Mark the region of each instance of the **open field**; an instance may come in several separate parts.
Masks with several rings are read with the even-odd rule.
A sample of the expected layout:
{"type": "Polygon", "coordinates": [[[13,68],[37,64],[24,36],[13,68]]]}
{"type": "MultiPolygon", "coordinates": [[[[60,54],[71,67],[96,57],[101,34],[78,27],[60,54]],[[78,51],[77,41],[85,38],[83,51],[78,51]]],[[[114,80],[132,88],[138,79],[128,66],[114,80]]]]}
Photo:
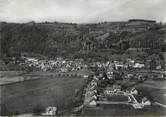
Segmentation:
{"type": "Polygon", "coordinates": [[[101,107],[97,108],[85,108],[83,114],[83,115],[88,116],[161,116],[166,115],[166,114],[165,110],[159,107],[155,106],[151,108],[142,109],[140,110],[136,110],[130,105],[116,105],[110,104],[112,105],[101,105],[101,107]]]}
{"type": "MultiPolygon", "coordinates": [[[[41,78],[33,80],[30,80],[22,82],[18,82],[2,85],[1,84],[1,88],[2,96],[1,94],[2,101],[1,105],[2,109],[2,114],[6,114],[23,113],[27,112],[30,113],[34,111],[36,109],[40,110],[44,110],[46,106],[57,106],[60,111],[72,108],[74,104],[75,94],[76,90],[82,88],[86,81],[85,79],[77,77],[70,78],[66,77],[63,77],[59,78],[52,75],[49,75],[49,73],[41,78]]],[[[41,77],[41,74],[39,74],[38,77],[41,77]]],[[[33,74],[31,74],[31,77],[33,77],[33,74]]],[[[34,77],[37,77],[36,73],[34,77]]]]}
{"type": "Polygon", "coordinates": [[[153,100],[153,102],[158,102],[162,104],[166,105],[166,80],[149,80],[145,81],[145,82],[138,85],[137,84],[137,88],[143,91],[144,91],[144,93],[148,94],[153,100]]]}

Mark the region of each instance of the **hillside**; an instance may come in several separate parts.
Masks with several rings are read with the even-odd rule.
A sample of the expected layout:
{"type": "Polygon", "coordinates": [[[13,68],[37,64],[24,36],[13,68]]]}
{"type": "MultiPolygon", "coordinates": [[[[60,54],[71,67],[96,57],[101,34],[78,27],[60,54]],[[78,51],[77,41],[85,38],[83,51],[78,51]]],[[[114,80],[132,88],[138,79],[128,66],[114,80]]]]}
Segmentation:
{"type": "Polygon", "coordinates": [[[43,23],[38,23],[32,22],[20,24],[14,23],[8,23],[2,22],[2,42],[3,44],[2,49],[6,56],[12,56],[19,53],[35,53],[43,55],[49,57],[61,56],[68,57],[80,57],[86,55],[88,57],[98,56],[102,56],[102,52],[108,52],[110,54],[127,54],[130,48],[148,48],[152,50],[150,54],[155,54],[152,52],[163,53],[166,49],[166,34],[165,27],[160,24],[152,22],[129,20],[131,21],[125,22],[107,22],[95,24],[78,24],[60,23],[56,22],[52,23],[47,22],[43,23]]]}

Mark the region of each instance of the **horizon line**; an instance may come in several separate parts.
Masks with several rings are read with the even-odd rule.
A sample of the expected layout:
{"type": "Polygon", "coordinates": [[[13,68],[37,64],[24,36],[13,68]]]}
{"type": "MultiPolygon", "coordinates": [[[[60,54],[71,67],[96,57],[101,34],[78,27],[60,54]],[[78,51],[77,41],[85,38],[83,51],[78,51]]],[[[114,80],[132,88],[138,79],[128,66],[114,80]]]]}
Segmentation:
{"type": "Polygon", "coordinates": [[[47,21],[49,20],[41,21],[37,21],[33,20],[29,21],[19,21],[21,22],[15,21],[5,21],[1,20],[3,21],[0,20],[1,24],[2,22],[7,23],[16,23],[20,24],[29,23],[59,23],[74,24],[97,24],[102,23],[117,22],[129,22],[131,20],[143,20],[147,21],[145,20],[150,21],[156,21],[156,23],[166,23],[166,22],[162,21],[159,21],[154,19],[150,19],[136,18],[135,19],[133,18],[131,19],[125,20],[121,20],[107,21],[93,22],[73,22],[61,21],[63,22],[59,21],[54,20],[56,21],[47,21]]]}

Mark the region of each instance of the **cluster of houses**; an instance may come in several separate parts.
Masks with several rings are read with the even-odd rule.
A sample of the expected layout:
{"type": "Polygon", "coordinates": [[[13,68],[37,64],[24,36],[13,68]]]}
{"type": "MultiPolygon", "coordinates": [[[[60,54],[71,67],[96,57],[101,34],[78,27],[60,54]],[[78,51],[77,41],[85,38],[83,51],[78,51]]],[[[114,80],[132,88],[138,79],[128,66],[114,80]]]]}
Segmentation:
{"type": "Polygon", "coordinates": [[[49,106],[49,108],[48,106],[43,114],[42,112],[42,116],[56,116],[57,114],[57,107],[53,107],[49,106]]]}
{"type": "Polygon", "coordinates": [[[90,107],[93,107],[97,105],[97,102],[96,102],[98,98],[97,95],[98,93],[97,88],[97,84],[98,78],[95,76],[94,76],[90,83],[89,83],[85,89],[84,106],[85,105],[86,105],[90,107]]]}
{"type": "Polygon", "coordinates": [[[20,67],[21,66],[25,65],[29,67],[35,68],[39,70],[46,71],[50,71],[63,72],[78,71],[84,68],[87,68],[87,65],[83,62],[84,61],[79,59],[75,60],[71,60],[67,59],[57,58],[53,60],[48,60],[35,58],[29,57],[22,57],[22,61],[19,62],[20,67]]]}
{"type": "MultiPolygon", "coordinates": [[[[105,83],[104,81],[106,81],[110,80],[114,78],[114,73],[116,68],[115,65],[121,62],[113,61],[115,62],[109,62],[103,63],[97,62],[93,65],[95,66],[99,69],[104,67],[107,71],[105,75],[99,70],[99,74],[98,75],[94,75],[91,81],[87,86],[85,89],[85,92],[84,105],[88,105],[88,107],[95,107],[101,105],[111,105],[109,104],[127,105],[131,106],[136,109],[141,109],[145,107],[151,106],[151,101],[145,96],[140,93],[137,89],[133,87],[130,89],[123,89],[121,85],[120,84],[116,84],[116,82],[114,82],[110,84],[110,82],[105,83]],[[101,85],[102,82],[105,86],[101,85]]],[[[135,66],[135,62],[133,61],[129,61],[134,64],[135,66]]],[[[119,69],[118,67],[117,71],[119,69]]]]}
{"type": "Polygon", "coordinates": [[[137,79],[142,80],[146,80],[144,79],[148,77],[151,78],[156,77],[157,79],[160,78],[166,78],[166,71],[165,73],[164,69],[161,64],[152,64],[155,62],[151,61],[150,62],[150,68],[148,62],[145,62],[131,59],[127,59],[123,61],[115,61],[99,62],[95,62],[91,63],[90,67],[93,68],[97,69],[101,74],[102,72],[102,71],[106,73],[108,78],[111,79],[113,79],[113,74],[117,72],[116,71],[120,73],[120,70],[122,74],[120,75],[124,78],[128,78],[130,79],[135,77],[137,79]]]}
{"type": "Polygon", "coordinates": [[[121,104],[132,105],[133,107],[133,108],[137,109],[141,109],[148,106],[151,106],[151,103],[146,96],[143,96],[139,94],[138,89],[137,91],[134,87],[129,90],[125,90],[121,89],[120,85],[113,85],[113,87],[108,87],[104,89],[104,92],[101,100],[99,101],[98,102],[98,103],[103,104],[121,104]],[[105,99],[102,98],[104,97],[105,99]],[[139,97],[140,99],[137,98],[139,97]]]}
{"type": "MultiPolygon", "coordinates": [[[[98,84],[98,82],[100,78],[100,76],[93,76],[93,78],[90,83],[89,83],[85,89],[84,105],[88,106],[93,108],[99,105],[116,104],[123,104],[131,106],[136,109],[141,109],[145,107],[151,106],[151,103],[146,96],[144,96],[140,93],[139,93],[137,89],[133,87],[133,88],[126,90],[122,89],[121,85],[114,84],[105,88],[101,88],[98,84]]],[[[103,78],[102,80],[104,80],[103,78]]]]}
{"type": "Polygon", "coordinates": [[[147,69],[160,70],[164,69],[163,65],[164,66],[161,62],[153,60],[142,61],[138,60],[131,59],[127,59],[123,61],[113,60],[115,61],[108,61],[104,63],[98,62],[94,62],[90,65],[93,67],[97,66],[99,68],[103,67],[101,68],[103,68],[119,70],[120,69],[126,70],[131,69],[147,69]]]}
{"type": "Polygon", "coordinates": [[[143,68],[145,68],[145,63],[139,62],[136,61],[131,59],[127,59],[124,63],[124,61],[108,61],[104,63],[99,62],[95,62],[91,64],[92,67],[96,67],[95,66],[99,68],[106,68],[112,70],[126,69],[125,70],[132,68],[138,69],[143,68]]]}

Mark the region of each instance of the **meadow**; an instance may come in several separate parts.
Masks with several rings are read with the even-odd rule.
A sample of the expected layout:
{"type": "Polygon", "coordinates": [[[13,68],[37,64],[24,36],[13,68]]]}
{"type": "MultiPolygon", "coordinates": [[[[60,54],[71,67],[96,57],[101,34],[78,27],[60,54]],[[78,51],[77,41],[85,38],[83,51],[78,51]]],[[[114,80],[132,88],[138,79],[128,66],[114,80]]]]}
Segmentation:
{"type": "MultiPolygon", "coordinates": [[[[58,107],[58,110],[61,111],[66,110],[70,110],[75,104],[75,96],[78,91],[85,85],[86,81],[87,80],[80,77],[58,77],[53,75],[49,75],[48,72],[46,76],[42,76],[38,73],[38,77],[43,77],[37,79],[24,81],[22,82],[18,82],[2,85],[1,86],[1,93],[2,91],[1,98],[1,105],[2,111],[1,109],[2,114],[8,115],[13,114],[28,113],[32,113],[35,111],[42,111],[48,106],[54,106],[58,107]]],[[[33,74],[31,74],[31,77],[33,77],[33,74]]],[[[35,74],[35,77],[37,77],[37,74],[35,74]]]]}

